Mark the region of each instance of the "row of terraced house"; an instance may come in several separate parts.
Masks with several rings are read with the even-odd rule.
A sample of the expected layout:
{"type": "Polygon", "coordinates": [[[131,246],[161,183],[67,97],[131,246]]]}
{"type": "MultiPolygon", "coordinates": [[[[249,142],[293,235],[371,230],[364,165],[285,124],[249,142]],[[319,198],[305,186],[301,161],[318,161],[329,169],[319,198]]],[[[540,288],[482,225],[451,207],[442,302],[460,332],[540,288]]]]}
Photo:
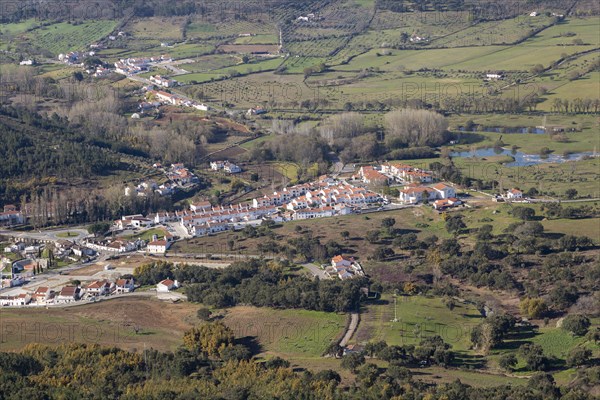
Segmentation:
{"type": "Polygon", "coordinates": [[[106,280],[97,280],[83,286],[66,285],[59,290],[55,290],[45,286],[40,286],[33,292],[26,292],[15,295],[7,296],[0,296],[0,306],[23,306],[27,305],[36,306],[43,306],[55,304],[64,304],[86,299],[114,294],[121,294],[133,292],[135,287],[133,278],[128,279],[122,278],[114,281],[106,280]]]}

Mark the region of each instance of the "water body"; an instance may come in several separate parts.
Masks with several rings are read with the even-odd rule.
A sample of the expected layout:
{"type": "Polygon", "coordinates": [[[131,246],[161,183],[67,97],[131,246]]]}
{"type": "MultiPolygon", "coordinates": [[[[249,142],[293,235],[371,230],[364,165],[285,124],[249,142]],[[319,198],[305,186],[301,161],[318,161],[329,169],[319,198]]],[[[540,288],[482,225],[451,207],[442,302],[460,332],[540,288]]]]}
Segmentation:
{"type": "Polygon", "coordinates": [[[508,167],[519,167],[536,165],[544,163],[561,163],[569,161],[575,161],[587,156],[593,156],[593,152],[588,152],[572,153],[567,156],[558,154],[549,154],[543,156],[539,154],[529,154],[518,151],[512,151],[511,149],[490,147],[469,151],[451,152],[450,157],[469,158],[476,157],[481,158],[497,156],[501,155],[514,157],[514,161],[509,163],[503,164],[508,167]]]}

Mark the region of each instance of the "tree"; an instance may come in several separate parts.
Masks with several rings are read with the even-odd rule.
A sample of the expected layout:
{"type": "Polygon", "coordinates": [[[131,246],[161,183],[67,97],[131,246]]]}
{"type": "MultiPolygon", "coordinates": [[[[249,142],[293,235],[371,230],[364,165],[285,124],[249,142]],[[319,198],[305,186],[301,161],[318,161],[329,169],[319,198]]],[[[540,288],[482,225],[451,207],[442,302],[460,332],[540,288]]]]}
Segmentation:
{"type": "Polygon", "coordinates": [[[427,110],[401,109],[386,114],[385,118],[386,140],[388,144],[395,141],[409,147],[428,146],[437,146],[443,144],[446,140],[446,134],[448,126],[448,122],[442,115],[432,111],[427,110]]]}
{"type": "Polygon", "coordinates": [[[562,328],[570,332],[574,335],[579,336],[583,336],[587,333],[589,328],[591,324],[589,318],[583,315],[579,314],[571,314],[564,318],[562,324],[562,328]]]}
{"type": "Polygon", "coordinates": [[[201,320],[206,321],[210,320],[212,312],[208,309],[209,308],[203,307],[197,310],[197,317],[201,320]]]}
{"type": "Polygon", "coordinates": [[[514,207],[512,210],[512,215],[515,217],[525,221],[532,220],[535,216],[535,210],[531,208],[527,207],[514,207]]]}
{"type": "Polygon", "coordinates": [[[232,330],[221,322],[220,321],[192,328],[184,332],[183,340],[184,344],[188,349],[203,353],[210,356],[214,356],[219,355],[222,350],[233,344],[234,338],[234,334],[232,330]]]}
{"type": "Polygon", "coordinates": [[[466,224],[464,223],[462,215],[454,215],[447,218],[445,224],[447,232],[457,235],[462,230],[466,228],[466,224]]]}
{"type": "Polygon", "coordinates": [[[346,230],[340,232],[340,236],[345,240],[347,240],[349,238],[350,234],[350,232],[346,230]]]}
{"type": "Polygon", "coordinates": [[[576,189],[572,188],[565,190],[565,195],[567,198],[568,199],[573,199],[578,195],[578,191],[576,189]]]}
{"type": "Polygon", "coordinates": [[[488,224],[486,224],[481,226],[478,230],[477,236],[477,240],[486,241],[492,239],[493,235],[492,234],[493,226],[488,224]]]}
{"type": "Polygon", "coordinates": [[[373,357],[387,347],[387,343],[384,341],[379,341],[377,342],[368,342],[365,346],[365,352],[371,357],[373,357]]]}
{"type": "Polygon", "coordinates": [[[547,312],[548,308],[546,304],[542,298],[526,298],[520,301],[520,312],[530,318],[540,318],[544,316],[547,312]]]}
{"type": "Polygon", "coordinates": [[[103,222],[97,222],[87,227],[87,229],[89,233],[94,235],[95,237],[99,234],[103,234],[108,231],[110,227],[109,223],[103,222]]]}
{"type": "Polygon", "coordinates": [[[393,218],[389,217],[382,219],[381,224],[382,227],[388,229],[388,230],[394,226],[396,222],[397,221],[393,218]]]}
{"type": "Polygon", "coordinates": [[[380,232],[376,230],[369,230],[371,231],[367,231],[365,237],[369,243],[373,244],[378,242],[379,240],[379,238],[380,232]]]}
{"type": "Polygon", "coordinates": [[[76,71],[75,73],[74,71],[72,75],[74,79],[80,82],[84,79],[83,73],[80,71],[76,71]]]}
{"type": "Polygon", "coordinates": [[[220,353],[221,358],[225,361],[236,360],[234,361],[248,360],[251,358],[252,354],[250,350],[244,345],[239,344],[237,345],[229,346],[224,348],[220,353]]]}
{"type": "Polygon", "coordinates": [[[527,343],[520,346],[519,350],[519,354],[524,358],[528,369],[532,371],[543,371],[547,369],[549,365],[549,360],[544,354],[541,346],[537,344],[531,344],[527,343]]]}
{"type": "Polygon", "coordinates": [[[373,253],[372,258],[373,259],[377,261],[382,261],[394,255],[395,254],[393,250],[392,249],[388,247],[381,246],[377,248],[376,248],[373,253]]]}
{"type": "Polygon", "coordinates": [[[592,351],[591,350],[579,347],[575,347],[569,351],[568,356],[567,354],[566,362],[569,367],[578,367],[586,365],[589,363],[592,355],[592,351]]]}
{"type": "Polygon", "coordinates": [[[446,254],[450,256],[455,256],[459,254],[460,252],[460,245],[456,239],[452,238],[448,239],[443,239],[440,245],[440,250],[442,254],[446,254]]]}
{"type": "Polygon", "coordinates": [[[361,353],[352,353],[343,357],[341,364],[342,368],[350,370],[355,373],[356,373],[357,368],[365,363],[365,356],[361,353]]]}
{"type": "Polygon", "coordinates": [[[398,381],[403,382],[409,381],[412,379],[412,375],[411,370],[407,368],[396,364],[391,364],[388,368],[386,372],[387,376],[398,381]]]}
{"type": "Polygon", "coordinates": [[[545,69],[543,65],[541,64],[536,64],[535,66],[531,68],[531,72],[534,74],[538,74],[542,73],[545,69]]]}
{"type": "Polygon", "coordinates": [[[510,354],[503,354],[500,358],[498,362],[500,367],[508,371],[511,371],[513,367],[517,364],[518,361],[516,357],[513,353],[508,353],[510,354]]]}
{"type": "Polygon", "coordinates": [[[371,387],[376,382],[379,375],[379,370],[376,365],[371,363],[367,363],[361,367],[358,371],[357,378],[359,382],[366,387],[371,387]]]}

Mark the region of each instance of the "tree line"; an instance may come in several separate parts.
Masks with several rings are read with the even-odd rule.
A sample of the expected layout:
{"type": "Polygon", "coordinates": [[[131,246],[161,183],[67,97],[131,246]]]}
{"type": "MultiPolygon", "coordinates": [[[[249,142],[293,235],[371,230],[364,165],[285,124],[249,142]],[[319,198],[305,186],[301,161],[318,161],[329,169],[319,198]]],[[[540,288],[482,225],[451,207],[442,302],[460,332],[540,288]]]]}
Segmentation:
{"type": "Polygon", "coordinates": [[[361,288],[368,284],[365,279],[354,279],[349,281],[331,280],[322,281],[309,279],[289,272],[289,265],[284,262],[252,260],[241,262],[236,262],[226,269],[215,269],[192,265],[175,266],[171,263],[155,262],[136,268],[134,275],[136,281],[143,285],[155,284],[166,278],[176,279],[183,284],[188,300],[219,308],[250,304],[258,307],[293,308],[333,312],[345,312],[358,309],[362,295],[361,288]]]}

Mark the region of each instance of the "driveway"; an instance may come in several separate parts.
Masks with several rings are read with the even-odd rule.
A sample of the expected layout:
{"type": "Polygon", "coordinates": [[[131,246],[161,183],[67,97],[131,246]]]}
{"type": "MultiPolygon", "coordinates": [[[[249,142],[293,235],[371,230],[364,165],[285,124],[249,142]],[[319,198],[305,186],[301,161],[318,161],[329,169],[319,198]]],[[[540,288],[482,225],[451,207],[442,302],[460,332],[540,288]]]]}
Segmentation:
{"type": "Polygon", "coordinates": [[[318,277],[322,280],[331,279],[325,275],[325,271],[317,265],[313,263],[303,263],[305,264],[301,264],[301,266],[309,270],[313,275],[318,277]]]}
{"type": "Polygon", "coordinates": [[[353,312],[352,314],[351,312],[351,321],[345,334],[341,341],[339,342],[340,347],[345,347],[354,334],[358,326],[359,320],[359,315],[357,312],[353,312]]]}

